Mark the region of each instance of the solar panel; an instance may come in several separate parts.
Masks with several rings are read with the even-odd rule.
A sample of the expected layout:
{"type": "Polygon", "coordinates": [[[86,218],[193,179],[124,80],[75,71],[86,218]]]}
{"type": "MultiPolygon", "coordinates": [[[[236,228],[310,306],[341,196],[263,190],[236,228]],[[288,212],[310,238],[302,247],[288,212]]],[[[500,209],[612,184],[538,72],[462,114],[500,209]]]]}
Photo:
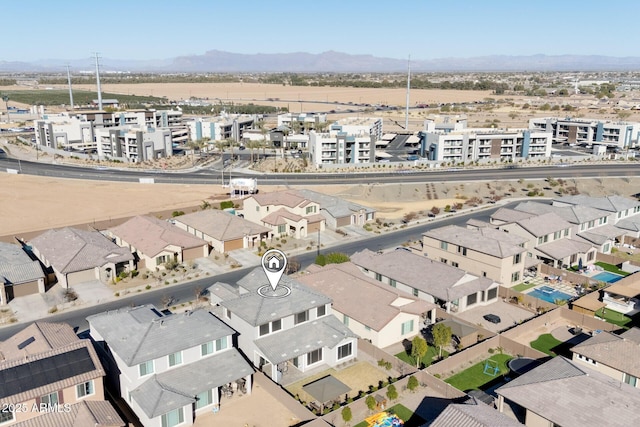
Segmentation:
{"type": "Polygon", "coordinates": [[[4,398],[10,396],[85,373],[90,372],[96,369],[87,348],[83,348],[77,349],[50,357],[30,362],[0,371],[0,398],[4,398]]]}

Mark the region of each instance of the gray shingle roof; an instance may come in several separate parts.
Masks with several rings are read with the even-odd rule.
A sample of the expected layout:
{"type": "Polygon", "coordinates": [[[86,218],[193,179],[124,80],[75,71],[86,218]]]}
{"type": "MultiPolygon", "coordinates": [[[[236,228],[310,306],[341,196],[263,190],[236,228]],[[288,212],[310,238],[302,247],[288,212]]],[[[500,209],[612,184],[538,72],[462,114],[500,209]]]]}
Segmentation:
{"type": "Polygon", "coordinates": [[[298,325],[298,326],[257,339],[255,343],[271,363],[276,364],[284,362],[293,358],[321,348],[334,348],[344,339],[350,337],[358,337],[352,331],[331,314],[318,319],[298,325]]]}
{"type": "Polygon", "coordinates": [[[375,209],[337,197],[328,195],[311,190],[305,189],[301,189],[297,191],[308,199],[319,204],[321,209],[325,211],[334,218],[340,218],[350,216],[351,214],[360,212],[361,210],[367,213],[375,212],[375,209]]]}
{"type": "Polygon", "coordinates": [[[271,229],[251,222],[245,219],[224,211],[209,209],[173,218],[175,221],[187,225],[212,237],[220,241],[226,241],[233,240],[263,233],[269,233],[271,229]]]}
{"type": "Polygon", "coordinates": [[[251,325],[256,326],[319,306],[331,303],[330,298],[283,274],[280,283],[291,288],[291,294],[285,298],[265,298],[259,295],[256,291],[259,287],[270,284],[262,268],[261,267],[253,270],[237,282],[242,289],[242,293],[238,293],[229,299],[229,287],[219,284],[215,284],[208,288],[209,292],[222,298],[221,305],[251,325]]]}
{"type": "Polygon", "coordinates": [[[235,348],[227,350],[185,365],[154,375],[131,392],[131,396],[140,406],[147,416],[155,418],[175,409],[196,401],[196,395],[245,377],[254,373],[253,369],[245,360],[235,348]]]}
{"type": "Polygon", "coordinates": [[[31,240],[29,244],[38,250],[45,259],[58,271],[64,274],[103,266],[108,263],[118,263],[133,260],[133,256],[127,248],[121,248],[97,231],[86,231],[67,227],[56,230],[49,230],[31,240]]]}
{"type": "Polygon", "coordinates": [[[515,207],[516,210],[540,215],[546,213],[553,212],[567,221],[572,224],[579,224],[598,219],[609,215],[609,213],[605,211],[586,206],[577,205],[573,206],[557,206],[545,204],[537,202],[522,202],[515,207]]]}
{"type": "Polygon", "coordinates": [[[505,258],[527,251],[519,245],[526,243],[526,239],[506,232],[490,228],[468,229],[453,225],[433,229],[422,234],[429,237],[456,245],[462,246],[475,251],[500,258],[505,258]]]}
{"type": "Polygon", "coordinates": [[[461,404],[450,404],[445,409],[430,425],[430,427],[522,427],[522,424],[504,414],[499,412],[485,403],[479,402],[472,398],[466,402],[461,404]]]}
{"type": "Polygon", "coordinates": [[[134,366],[140,363],[154,359],[205,343],[233,334],[233,330],[213,315],[205,310],[197,310],[179,314],[163,315],[152,305],[129,307],[114,311],[106,312],[88,317],[89,325],[98,332],[113,351],[129,366],[134,366]]]}
{"type": "Polygon", "coordinates": [[[478,277],[470,274],[458,268],[406,251],[398,250],[379,254],[366,249],[351,256],[351,262],[362,268],[375,272],[445,301],[452,301],[468,294],[482,290],[486,290],[494,284],[493,280],[485,277],[478,277]]]}
{"type": "Polygon", "coordinates": [[[44,278],[44,273],[40,264],[38,261],[33,261],[24,251],[20,245],[0,242],[0,282],[15,285],[33,281],[44,278]]]}
{"type": "MultiPolygon", "coordinates": [[[[604,331],[573,347],[571,351],[589,358],[607,366],[634,376],[640,377],[640,349],[640,341],[634,340],[633,334],[625,335],[618,335],[604,331]]],[[[636,328],[636,331],[640,331],[640,329],[636,328]]]]}
{"type": "Polygon", "coordinates": [[[554,202],[565,203],[569,204],[586,206],[597,209],[604,210],[610,212],[618,212],[633,208],[640,205],[639,201],[616,195],[600,197],[594,197],[583,195],[577,195],[573,196],[565,196],[554,200],[554,202]]]}
{"type": "Polygon", "coordinates": [[[420,315],[434,309],[436,305],[419,299],[411,294],[381,283],[364,275],[359,268],[351,262],[339,264],[330,264],[324,267],[309,268],[310,273],[298,276],[298,280],[314,289],[327,295],[333,300],[333,309],[375,330],[379,331],[400,314],[405,313],[420,315]],[[400,305],[396,302],[402,297],[406,304],[400,305]]]}
{"type": "Polygon", "coordinates": [[[637,410],[640,406],[640,390],[627,384],[622,383],[591,369],[579,367],[573,362],[560,355],[496,389],[496,393],[554,423],[564,426],[599,427],[624,427],[637,424],[638,416],[637,410]]]}

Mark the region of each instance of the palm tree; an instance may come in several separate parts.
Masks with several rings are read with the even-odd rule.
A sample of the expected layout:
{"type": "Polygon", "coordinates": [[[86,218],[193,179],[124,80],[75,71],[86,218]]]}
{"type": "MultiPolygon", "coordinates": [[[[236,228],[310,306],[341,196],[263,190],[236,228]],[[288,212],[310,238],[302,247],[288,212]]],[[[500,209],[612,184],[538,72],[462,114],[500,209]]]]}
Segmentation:
{"type": "Polygon", "coordinates": [[[263,150],[263,158],[266,158],[266,154],[267,142],[266,136],[269,131],[266,127],[264,123],[265,122],[260,122],[258,126],[261,134],[262,135],[262,139],[261,143],[263,150]]]}

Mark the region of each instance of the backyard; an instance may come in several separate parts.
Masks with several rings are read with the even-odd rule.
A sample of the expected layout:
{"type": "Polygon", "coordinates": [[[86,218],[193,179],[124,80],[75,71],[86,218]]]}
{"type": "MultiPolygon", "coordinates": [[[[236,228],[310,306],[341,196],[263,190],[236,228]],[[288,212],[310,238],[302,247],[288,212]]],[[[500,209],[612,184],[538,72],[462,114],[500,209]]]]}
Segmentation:
{"type": "Polygon", "coordinates": [[[499,354],[494,354],[490,357],[446,379],[445,382],[462,391],[466,391],[474,389],[479,389],[484,385],[509,372],[509,368],[507,366],[507,362],[513,358],[511,355],[501,353],[499,354]]]}
{"type": "MultiPolygon", "coordinates": [[[[427,352],[421,360],[421,369],[430,366],[433,362],[433,361],[438,359],[438,351],[436,347],[432,346],[428,346],[427,352]]],[[[416,367],[416,361],[414,357],[409,354],[405,351],[395,354],[396,357],[409,364],[416,367]]],[[[445,358],[450,354],[446,351],[442,349],[442,355],[443,359],[445,358]]]]}
{"type": "Polygon", "coordinates": [[[552,334],[549,333],[541,335],[535,340],[530,343],[531,347],[544,353],[551,356],[555,356],[558,354],[552,349],[557,349],[563,342],[559,340],[552,336],[552,334]]]}
{"type": "Polygon", "coordinates": [[[608,322],[619,326],[623,328],[628,329],[631,325],[628,324],[632,321],[632,319],[621,313],[605,308],[601,308],[595,312],[595,317],[602,318],[608,322]]]}
{"type": "Polygon", "coordinates": [[[602,268],[606,271],[623,276],[626,276],[630,274],[614,265],[602,262],[595,262],[595,266],[596,265],[602,268]]]}
{"type": "MultiPolygon", "coordinates": [[[[426,421],[419,416],[414,414],[411,410],[401,404],[397,404],[385,410],[388,412],[394,414],[399,418],[404,421],[404,427],[418,427],[424,425],[426,421]]],[[[353,427],[369,427],[369,425],[366,421],[362,421],[353,427]]]]}
{"type": "Polygon", "coordinates": [[[519,292],[523,292],[538,285],[538,283],[533,282],[529,283],[525,283],[523,282],[511,288],[512,289],[515,291],[519,292]]]}

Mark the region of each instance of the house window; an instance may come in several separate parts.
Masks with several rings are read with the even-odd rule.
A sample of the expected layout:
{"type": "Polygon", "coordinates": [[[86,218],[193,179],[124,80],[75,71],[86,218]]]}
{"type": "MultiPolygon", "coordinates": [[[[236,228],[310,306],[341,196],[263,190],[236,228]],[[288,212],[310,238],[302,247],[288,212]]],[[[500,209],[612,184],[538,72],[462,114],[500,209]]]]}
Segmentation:
{"type": "Polygon", "coordinates": [[[153,361],[149,361],[139,364],[139,376],[141,377],[155,373],[154,372],[154,366],[153,361]]]}
{"type": "Polygon", "coordinates": [[[514,282],[519,280],[519,272],[513,272],[511,278],[511,282],[514,282]]]}
{"type": "Polygon", "coordinates": [[[364,327],[366,331],[371,331],[371,327],[365,325],[364,327]]]}
{"type": "Polygon", "coordinates": [[[636,387],[637,382],[638,378],[636,377],[625,373],[624,376],[624,382],[635,387],[636,387]]]}
{"type": "Polygon", "coordinates": [[[1,408],[0,411],[0,424],[6,423],[12,421],[14,421],[14,415],[12,411],[11,411],[7,408],[1,408]]]}
{"type": "Polygon", "coordinates": [[[515,254],[513,257],[513,264],[515,265],[520,263],[521,261],[521,254],[515,254]]]}
{"type": "Polygon", "coordinates": [[[443,258],[440,258],[440,262],[444,264],[447,264],[448,260],[447,262],[447,259],[443,258]]]}
{"type": "Polygon", "coordinates": [[[390,286],[395,288],[397,284],[395,279],[393,279],[389,278],[389,284],[390,286]]]}
{"type": "Polygon", "coordinates": [[[592,261],[594,257],[594,252],[588,252],[587,255],[587,261],[592,261]]]}
{"type": "Polygon", "coordinates": [[[317,317],[321,317],[325,315],[326,313],[326,306],[324,305],[320,306],[318,306],[316,310],[317,310],[316,318],[317,317]]]}
{"type": "Polygon", "coordinates": [[[317,212],[316,211],[316,206],[308,206],[306,209],[306,214],[313,213],[317,212]]]}
{"type": "Polygon", "coordinates": [[[548,242],[548,235],[545,235],[538,238],[538,244],[540,244],[548,242]]]}
{"type": "Polygon", "coordinates": [[[595,224],[595,222],[596,221],[593,220],[589,221],[588,226],[589,228],[593,228],[595,224]]]}
{"type": "Polygon", "coordinates": [[[322,361],[323,351],[322,353],[322,348],[320,348],[307,354],[307,365],[311,365],[319,362],[322,361]]]}
{"type": "Polygon", "coordinates": [[[440,248],[444,250],[447,250],[448,248],[448,243],[446,242],[441,241],[440,244],[440,248]]]}
{"type": "Polygon", "coordinates": [[[169,256],[167,255],[164,255],[156,257],[156,265],[160,265],[165,263],[169,261],[169,256]]]}
{"type": "Polygon", "coordinates": [[[459,267],[459,263],[454,261],[452,261],[451,265],[454,267],[458,268],[459,267]]]}
{"type": "Polygon", "coordinates": [[[226,349],[227,347],[227,336],[220,338],[215,341],[215,349],[216,351],[220,351],[226,349]]]}
{"type": "Polygon", "coordinates": [[[182,407],[181,407],[162,415],[161,419],[161,423],[162,427],[174,427],[184,422],[184,416],[182,407]]]}
{"type": "Polygon", "coordinates": [[[467,248],[465,247],[458,246],[458,253],[463,254],[461,255],[466,256],[467,254],[467,248]]]}
{"type": "Polygon", "coordinates": [[[259,330],[259,335],[261,336],[269,334],[270,330],[269,329],[270,326],[269,323],[265,323],[265,324],[260,325],[259,330]]]}
{"type": "Polygon", "coordinates": [[[345,358],[352,355],[352,343],[348,343],[338,347],[338,360],[341,359],[345,358]]]}
{"type": "Polygon", "coordinates": [[[417,297],[419,296],[419,290],[415,288],[413,288],[413,295],[417,297]]]}
{"type": "Polygon", "coordinates": [[[477,301],[477,293],[472,293],[474,294],[469,294],[467,297],[467,305],[469,306],[475,304],[477,301]]]}
{"type": "Polygon", "coordinates": [[[277,320],[276,320],[271,323],[271,331],[274,332],[278,331],[282,329],[282,321],[283,320],[279,319],[277,320]]]}
{"type": "Polygon", "coordinates": [[[227,319],[231,319],[231,311],[226,308],[224,310],[224,314],[227,319]]]}
{"type": "Polygon", "coordinates": [[[412,332],[414,328],[414,321],[412,320],[410,320],[403,323],[402,322],[401,329],[401,335],[404,335],[412,332]]]}
{"type": "Polygon", "coordinates": [[[348,316],[343,314],[343,322],[345,326],[349,326],[349,318],[348,316]]]}
{"type": "Polygon", "coordinates": [[[379,281],[382,281],[382,275],[379,273],[375,273],[375,279],[379,281]]]}
{"type": "Polygon", "coordinates": [[[199,409],[209,405],[213,403],[213,394],[211,389],[207,390],[207,391],[200,393],[196,395],[196,409],[199,409]]]}
{"type": "Polygon", "coordinates": [[[567,237],[569,236],[570,229],[568,228],[564,230],[564,236],[567,237]]]}
{"type": "Polygon", "coordinates": [[[260,206],[256,206],[256,212],[259,212],[260,210],[260,206]]]}
{"type": "Polygon", "coordinates": [[[92,380],[76,386],[76,390],[77,398],[81,398],[94,394],[94,387],[93,382],[92,380]]]}
{"type": "Polygon", "coordinates": [[[286,225],[278,225],[278,233],[282,234],[286,232],[286,225]]]}
{"type": "Polygon", "coordinates": [[[45,395],[40,398],[41,405],[45,405],[48,407],[54,407],[59,404],[58,393],[57,391],[52,393],[45,395]]]}
{"type": "Polygon", "coordinates": [[[209,342],[201,345],[201,356],[205,356],[213,353],[213,342],[209,342]]]}
{"type": "Polygon", "coordinates": [[[562,232],[560,231],[556,231],[558,232],[554,232],[554,240],[557,240],[561,238],[562,236],[562,232]]]}
{"type": "Polygon", "coordinates": [[[308,311],[305,310],[305,311],[295,314],[294,319],[294,324],[296,325],[307,321],[309,316],[308,315],[308,311]]]}
{"type": "Polygon", "coordinates": [[[176,366],[182,364],[182,353],[181,351],[168,355],[169,362],[169,366],[171,367],[176,366]]]}

